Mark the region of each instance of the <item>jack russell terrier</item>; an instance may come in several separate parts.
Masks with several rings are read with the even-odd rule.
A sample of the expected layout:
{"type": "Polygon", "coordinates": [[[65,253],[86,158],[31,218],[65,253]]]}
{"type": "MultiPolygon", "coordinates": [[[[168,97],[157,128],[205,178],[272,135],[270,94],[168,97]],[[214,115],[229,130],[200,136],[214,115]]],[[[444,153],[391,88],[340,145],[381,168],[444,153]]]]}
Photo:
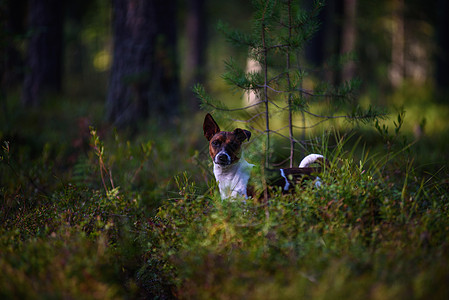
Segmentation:
{"type": "MultiPolygon", "coordinates": [[[[244,141],[249,141],[252,132],[243,129],[237,128],[233,132],[221,131],[218,125],[210,114],[206,114],[203,126],[204,135],[209,142],[209,152],[213,161],[215,178],[218,183],[220,194],[222,199],[242,197],[248,198],[247,188],[250,177],[251,170],[254,165],[249,163],[244,159],[241,146],[244,141]]],[[[289,168],[281,169],[274,171],[279,174],[278,179],[272,181],[273,185],[277,185],[281,187],[283,191],[288,191],[293,185],[296,180],[305,175],[310,175],[317,172],[317,169],[309,167],[312,163],[325,161],[324,156],[317,154],[310,154],[304,158],[298,168],[289,168]]],[[[316,187],[320,185],[319,177],[317,177],[316,187]]]]}

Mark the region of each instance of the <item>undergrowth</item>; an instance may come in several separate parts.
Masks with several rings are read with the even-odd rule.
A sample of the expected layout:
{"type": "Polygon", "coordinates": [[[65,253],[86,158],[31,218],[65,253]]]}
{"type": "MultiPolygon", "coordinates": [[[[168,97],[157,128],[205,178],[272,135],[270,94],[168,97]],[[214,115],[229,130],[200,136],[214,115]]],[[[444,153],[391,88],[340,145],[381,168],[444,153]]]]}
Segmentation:
{"type": "MultiPolygon", "coordinates": [[[[145,134],[126,140],[123,132],[81,125],[77,132],[38,140],[34,145],[27,142],[32,134],[12,124],[2,127],[2,149],[0,167],[0,297],[6,299],[55,298],[96,299],[138,298],[155,299],[386,299],[447,299],[449,294],[449,244],[447,238],[449,227],[448,181],[443,172],[432,174],[420,172],[413,164],[414,146],[406,143],[400,144],[399,130],[388,133],[388,128],[379,125],[379,131],[386,136],[385,154],[375,154],[347,142],[347,137],[334,136],[317,139],[310,151],[324,153],[330,163],[321,175],[323,186],[317,189],[312,182],[305,182],[291,194],[283,195],[275,191],[267,204],[250,199],[245,203],[221,201],[210,172],[205,144],[188,134],[197,123],[193,122],[172,131],[163,131],[151,124],[146,125],[145,134]]],[[[48,130],[43,122],[38,130],[48,130]]]]}
{"type": "Polygon", "coordinates": [[[185,194],[184,198],[173,200],[163,205],[147,230],[150,237],[147,259],[168,262],[163,272],[169,275],[179,298],[211,299],[282,299],[301,298],[360,299],[427,298],[442,299],[449,293],[443,282],[449,278],[449,270],[446,266],[448,245],[444,232],[449,229],[447,195],[439,186],[426,186],[417,178],[410,178],[412,173],[401,174],[402,181],[389,174],[398,170],[371,162],[369,156],[363,161],[355,162],[348,153],[337,150],[329,156],[331,163],[322,176],[323,188],[315,188],[313,182],[309,182],[290,195],[279,195],[272,197],[266,205],[256,201],[238,202],[223,202],[213,193],[203,195],[185,194]]]}

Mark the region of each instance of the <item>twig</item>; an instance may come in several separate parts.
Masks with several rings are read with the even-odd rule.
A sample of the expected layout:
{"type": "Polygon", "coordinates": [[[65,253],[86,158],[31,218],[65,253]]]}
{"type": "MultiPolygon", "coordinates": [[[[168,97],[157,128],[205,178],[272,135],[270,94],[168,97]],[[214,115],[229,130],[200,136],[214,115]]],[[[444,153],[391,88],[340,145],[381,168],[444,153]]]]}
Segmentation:
{"type": "MultiPolygon", "coordinates": [[[[301,110],[304,112],[310,115],[318,118],[329,119],[347,118],[348,119],[355,119],[355,120],[368,118],[369,117],[368,115],[358,116],[343,115],[335,116],[326,116],[315,114],[311,112],[306,110],[301,110]]],[[[380,114],[383,115],[385,114],[380,114]]]]}
{"type": "MultiPolygon", "coordinates": [[[[293,165],[294,155],[294,148],[295,144],[293,140],[294,136],[293,131],[293,96],[291,92],[288,95],[288,103],[289,109],[288,113],[289,119],[289,124],[290,148],[290,167],[294,166],[293,165]]],[[[291,0],[288,0],[288,6],[289,28],[288,26],[289,34],[289,40],[291,40],[292,34],[292,29],[291,24],[292,26],[291,4],[291,0]]],[[[287,70],[290,70],[290,63],[291,65],[290,56],[290,52],[287,48],[286,59],[287,57],[286,65],[287,63],[287,70]]],[[[288,89],[291,90],[291,88],[290,73],[288,71],[286,74],[287,79],[288,89]]]]}
{"type": "Polygon", "coordinates": [[[235,122],[248,123],[252,122],[253,120],[254,119],[263,115],[263,112],[261,112],[257,114],[250,118],[250,119],[246,120],[230,119],[235,122]]]}
{"type": "Polygon", "coordinates": [[[314,124],[309,126],[299,126],[293,125],[294,128],[299,129],[303,129],[301,130],[313,128],[319,125],[320,124],[325,122],[329,120],[328,119],[324,119],[322,120],[321,120],[314,124]]]}
{"type": "MultiPolygon", "coordinates": [[[[287,91],[277,90],[272,87],[268,85],[266,87],[271,90],[277,93],[292,93],[293,91],[297,91],[305,94],[309,96],[317,97],[321,96],[325,97],[324,96],[332,97],[335,95],[327,94],[314,94],[312,91],[300,88],[289,91],[287,91]]],[[[263,88],[266,86],[264,85],[257,85],[257,87],[263,88]]]]}
{"type": "Polygon", "coordinates": [[[273,162],[273,166],[277,167],[282,165],[289,160],[290,160],[290,157],[287,157],[286,159],[279,163],[274,164],[273,162]]]}
{"type": "Polygon", "coordinates": [[[222,111],[226,111],[230,112],[237,111],[245,110],[258,105],[265,103],[264,101],[260,101],[253,104],[249,105],[245,107],[229,109],[230,108],[218,107],[218,106],[213,104],[209,102],[206,102],[207,105],[211,106],[211,107],[222,111]]]}

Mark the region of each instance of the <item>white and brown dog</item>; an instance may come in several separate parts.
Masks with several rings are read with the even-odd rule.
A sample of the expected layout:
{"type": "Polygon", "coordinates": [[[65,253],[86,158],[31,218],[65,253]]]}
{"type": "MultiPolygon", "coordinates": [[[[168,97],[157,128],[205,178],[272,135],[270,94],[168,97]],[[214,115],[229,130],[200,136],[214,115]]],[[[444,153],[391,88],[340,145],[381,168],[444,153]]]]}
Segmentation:
{"type": "Polygon", "coordinates": [[[248,163],[243,157],[241,146],[244,141],[250,139],[251,135],[249,131],[238,128],[231,132],[221,131],[218,125],[209,113],[207,114],[203,125],[204,135],[209,142],[209,152],[214,164],[214,174],[219,186],[220,194],[222,199],[229,198],[235,198],[239,196],[247,198],[247,187],[251,170],[254,165],[248,163]]]}
{"type": "MultiPolygon", "coordinates": [[[[244,141],[249,141],[252,132],[238,128],[231,132],[221,131],[218,125],[210,114],[206,114],[203,126],[204,135],[209,142],[209,152],[214,164],[214,174],[219,187],[220,194],[222,199],[242,197],[247,198],[248,194],[247,189],[251,171],[254,165],[247,162],[244,158],[241,146],[244,141]]],[[[294,181],[298,176],[309,175],[317,170],[308,166],[318,161],[324,161],[324,156],[317,154],[312,154],[305,157],[298,168],[278,169],[279,179],[275,184],[281,186],[283,191],[288,191],[292,186],[294,181]]]]}

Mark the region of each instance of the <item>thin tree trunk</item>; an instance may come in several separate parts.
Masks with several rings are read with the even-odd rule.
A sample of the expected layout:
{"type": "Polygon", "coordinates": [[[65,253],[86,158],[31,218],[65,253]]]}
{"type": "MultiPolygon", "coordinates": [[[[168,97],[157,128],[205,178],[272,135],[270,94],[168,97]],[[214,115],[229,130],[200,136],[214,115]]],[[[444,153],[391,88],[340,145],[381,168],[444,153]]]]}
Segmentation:
{"type": "Polygon", "coordinates": [[[22,101],[25,105],[38,106],[44,93],[47,92],[57,92],[61,91],[62,75],[62,38],[63,16],[63,2],[59,0],[30,0],[29,5],[29,13],[28,26],[31,33],[31,37],[29,41],[25,66],[26,72],[24,83],[22,101]]]}
{"type": "Polygon", "coordinates": [[[186,37],[187,49],[185,65],[186,86],[185,97],[188,110],[193,111],[198,110],[199,106],[198,100],[192,92],[192,87],[198,83],[203,83],[205,74],[206,55],[207,39],[208,41],[207,32],[205,5],[205,0],[188,0],[188,10],[186,24],[186,37]]]}
{"type": "MultiPolygon", "coordinates": [[[[289,130],[290,146],[290,150],[289,167],[292,168],[294,159],[294,145],[295,147],[293,128],[293,105],[292,101],[293,97],[293,93],[291,90],[292,88],[290,78],[290,68],[291,66],[290,49],[287,49],[286,56],[286,64],[287,72],[286,74],[288,90],[288,103],[289,111],[288,109],[289,123],[289,130]]],[[[290,41],[292,37],[292,15],[291,0],[288,0],[288,37],[290,41]]]]}
{"type": "MultiPolygon", "coordinates": [[[[343,7],[343,22],[342,35],[341,48],[340,52],[344,55],[355,51],[356,32],[356,26],[355,22],[356,16],[356,12],[357,0],[344,0],[343,7]]],[[[344,65],[343,68],[341,77],[342,81],[348,81],[354,77],[355,69],[355,62],[351,60],[344,65]]]]}
{"type": "Polygon", "coordinates": [[[395,0],[394,3],[393,21],[392,36],[391,64],[390,67],[390,77],[391,83],[393,87],[398,87],[402,82],[404,78],[405,59],[404,55],[405,37],[404,18],[403,14],[404,8],[404,0],[395,0]]]}
{"type": "Polygon", "coordinates": [[[26,32],[25,25],[26,27],[25,21],[26,11],[24,8],[27,4],[25,0],[16,0],[14,1],[4,1],[0,6],[0,12],[1,40],[2,46],[0,46],[1,62],[0,71],[2,84],[6,88],[10,88],[23,82],[23,75],[24,61],[15,41],[13,40],[19,36],[23,36],[26,32]]]}
{"type": "MultiPolygon", "coordinates": [[[[256,90],[249,90],[244,92],[243,97],[243,101],[245,105],[252,105],[259,102],[260,100],[260,93],[256,90]]],[[[261,63],[248,56],[245,69],[246,73],[260,73],[262,70],[262,68],[261,63]]],[[[250,51],[255,51],[254,49],[250,49],[250,51]]]]}
{"type": "MultiPolygon", "coordinates": [[[[327,1],[326,4],[318,15],[318,19],[321,25],[318,30],[309,42],[305,46],[305,57],[308,62],[313,64],[316,66],[320,66],[324,63],[339,50],[339,43],[340,31],[336,20],[340,18],[337,7],[340,1],[327,1]]],[[[328,82],[334,83],[336,80],[336,75],[333,69],[323,69],[323,79],[328,82]]],[[[306,9],[312,9],[314,0],[308,0],[304,2],[306,9]]]]}
{"type": "Polygon", "coordinates": [[[262,21],[261,35],[263,47],[262,52],[263,50],[263,61],[264,83],[263,100],[265,104],[265,116],[266,130],[265,128],[266,136],[266,146],[265,167],[268,168],[270,164],[270,118],[269,111],[268,88],[268,50],[266,45],[265,32],[265,25],[262,21]]]}
{"type": "Polygon", "coordinates": [[[445,99],[447,101],[448,97],[445,97],[445,93],[449,93],[449,37],[449,19],[447,13],[449,10],[449,2],[446,0],[439,0],[437,3],[437,10],[438,8],[437,17],[436,35],[437,43],[437,48],[435,68],[436,76],[436,83],[439,90],[442,94],[441,100],[445,99]]]}

